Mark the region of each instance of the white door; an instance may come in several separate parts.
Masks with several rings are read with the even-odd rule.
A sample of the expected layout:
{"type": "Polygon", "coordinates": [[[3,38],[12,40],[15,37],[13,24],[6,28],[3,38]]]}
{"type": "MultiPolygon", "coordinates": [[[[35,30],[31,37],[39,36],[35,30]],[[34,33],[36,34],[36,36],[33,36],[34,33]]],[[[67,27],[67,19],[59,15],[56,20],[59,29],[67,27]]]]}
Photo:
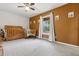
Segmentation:
{"type": "Polygon", "coordinates": [[[40,20],[39,23],[40,21],[39,26],[39,38],[42,38],[42,34],[45,34],[49,36],[48,40],[54,42],[55,42],[55,39],[54,28],[53,18],[53,14],[51,12],[49,15],[45,16],[40,16],[40,20]],[[44,26],[43,28],[44,23],[43,25],[43,19],[47,17],[51,18],[50,19],[50,23],[49,32],[47,33],[46,34],[43,30],[44,26]]]}

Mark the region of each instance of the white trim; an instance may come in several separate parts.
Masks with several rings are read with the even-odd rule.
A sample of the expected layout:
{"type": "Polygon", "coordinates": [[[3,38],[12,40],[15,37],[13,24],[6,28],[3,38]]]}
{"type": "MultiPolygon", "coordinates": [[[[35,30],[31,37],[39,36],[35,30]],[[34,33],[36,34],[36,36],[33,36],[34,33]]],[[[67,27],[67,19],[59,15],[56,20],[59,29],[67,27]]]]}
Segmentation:
{"type": "Polygon", "coordinates": [[[49,35],[49,33],[42,32],[44,33],[42,34],[49,35]]]}
{"type": "Polygon", "coordinates": [[[43,18],[50,17],[50,14],[49,14],[45,16],[40,16],[43,18]]]}
{"type": "Polygon", "coordinates": [[[74,47],[79,47],[79,46],[70,44],[65,43],[57,41],[55,42],[61,44],[62,44],[74,47]]]}

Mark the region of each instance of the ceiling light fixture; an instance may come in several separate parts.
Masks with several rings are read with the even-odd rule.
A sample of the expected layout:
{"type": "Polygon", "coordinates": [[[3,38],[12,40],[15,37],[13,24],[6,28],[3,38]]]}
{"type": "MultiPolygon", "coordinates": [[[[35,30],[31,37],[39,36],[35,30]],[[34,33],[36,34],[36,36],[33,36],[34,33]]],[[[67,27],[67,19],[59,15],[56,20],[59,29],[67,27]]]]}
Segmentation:
{"type": "Polygon", "coordinates": [[[30,8],[26,6],[25,9],[26,10],[30,10],[30,8]]]}

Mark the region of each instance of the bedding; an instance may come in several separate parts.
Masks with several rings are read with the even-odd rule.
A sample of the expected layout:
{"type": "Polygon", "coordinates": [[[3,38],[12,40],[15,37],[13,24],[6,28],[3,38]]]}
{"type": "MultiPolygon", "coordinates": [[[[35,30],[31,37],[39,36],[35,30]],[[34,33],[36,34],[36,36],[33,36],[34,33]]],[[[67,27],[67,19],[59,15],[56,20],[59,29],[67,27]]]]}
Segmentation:
{"type": "Polygon", "coordinates": [[[49,43],[49,42],[37,39],[28,39],[30,40],[26,39],[22,39],[18,40],[15,40],[3,42],[2,44],[4,52],[4,56],[38,56],[36,55],[40,56],[41,54],[41,56],[46,55],[52,55],[51,51],[52,51],[51,43],[49,43]]]}

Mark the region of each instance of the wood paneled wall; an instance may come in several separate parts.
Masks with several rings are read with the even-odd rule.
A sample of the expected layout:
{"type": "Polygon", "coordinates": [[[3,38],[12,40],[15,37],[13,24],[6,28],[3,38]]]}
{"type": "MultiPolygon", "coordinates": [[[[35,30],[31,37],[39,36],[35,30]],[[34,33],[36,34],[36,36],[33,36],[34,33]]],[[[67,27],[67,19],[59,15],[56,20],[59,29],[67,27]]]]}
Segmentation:
{"type": "Polygon", "coordinates": [[[57,41],[63,42],[71,44],[78,45],[79,44],[78,41],[78,10],[79,4],[68,4],[66,5],[65,5],[61,7],[57,8],[53,10],[54,14],[54,16],[57,15],[59,15],[59,20],[56,20],[55,23],[55,29],[57,41]],[[70,12],[73,11],[75,12],[75,17],[71,18],[68,18],[68,12],[70,12]]]}
{"type": "Polygon", "coordinates": [[[39,33],[39,24],[40,16],[44,16],[50,13],[52,11],[47,11],[47,12],[37,15],[33,17],[30,17],[29,26],[31,30],[36,30],[37,32],[37,36],[39,33]]]}
{"type": "Polygon", "coordinates": [[[49,14],[51,11],[54,15],[54,17],[55,19],[56,14],[57,15],[59,15],[59,20],[56,20],[54,19],[54,20],[54,24],[56,36],[56,40],[62,42],[75,45],[79,45],[79,25],[78,27],[79,23],[79,4],[73,3],[69,4],[67,4],[65,5],[54,9],[46,12],[44,13],[42,13],[33,17],[30,18],[30,22],[29,25],[31,26],[28,26],[32,29],[36,29],[37,30],[37,34],[39,29],[39,24],[40,16],[43,16],[49,14]],[[68,12],[71,12],[69,11],[74,11],[75,13],[75,17],[71,18],[68,18],[68,12]]]}

